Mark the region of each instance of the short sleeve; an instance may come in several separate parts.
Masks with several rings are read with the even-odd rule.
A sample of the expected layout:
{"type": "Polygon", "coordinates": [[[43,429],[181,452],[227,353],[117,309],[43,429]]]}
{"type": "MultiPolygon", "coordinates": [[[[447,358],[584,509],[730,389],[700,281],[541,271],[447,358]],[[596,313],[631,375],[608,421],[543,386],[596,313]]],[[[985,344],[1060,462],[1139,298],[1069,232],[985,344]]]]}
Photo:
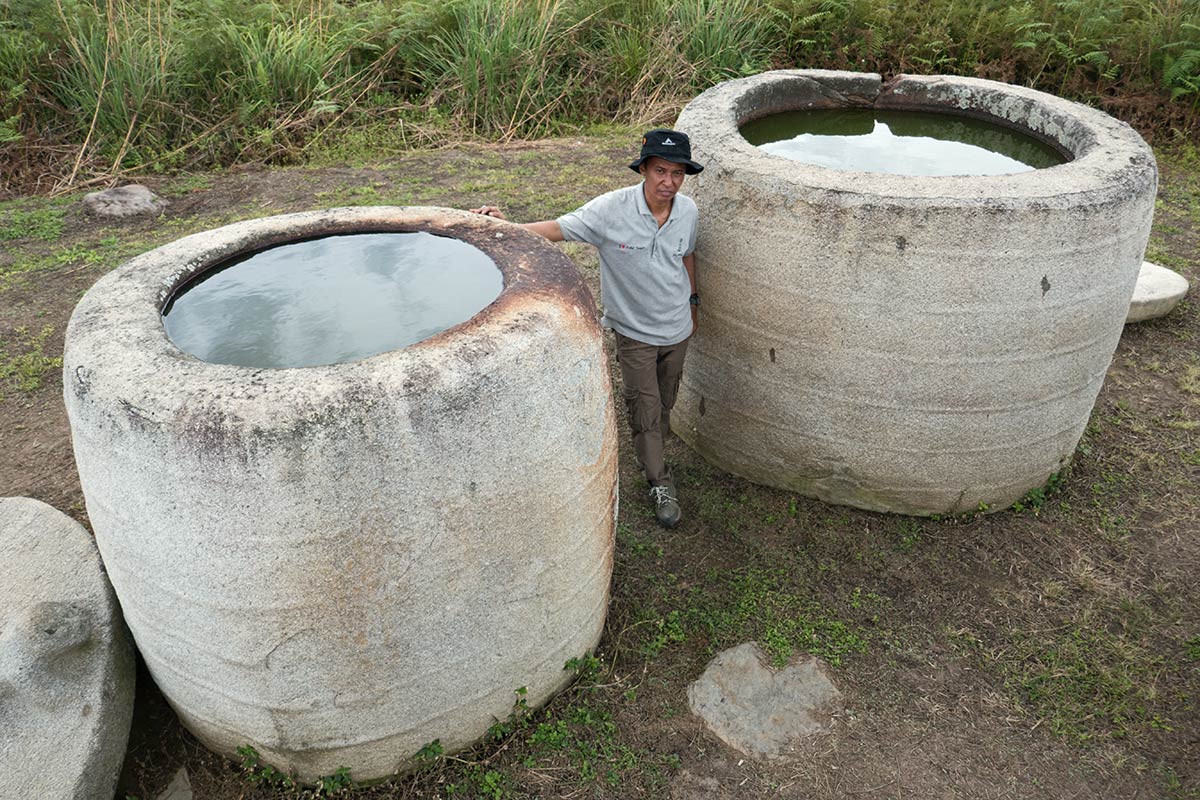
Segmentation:
{"type": "Polygon", "coordinates": [[[606,216],[605,209],[607,198],[604,194],[589,201],[579,208],[560,217],[556,220],[566,241],[579,241],[599,246],[603,238],[603,232],[606,227],[604,223],[606,216]]]}

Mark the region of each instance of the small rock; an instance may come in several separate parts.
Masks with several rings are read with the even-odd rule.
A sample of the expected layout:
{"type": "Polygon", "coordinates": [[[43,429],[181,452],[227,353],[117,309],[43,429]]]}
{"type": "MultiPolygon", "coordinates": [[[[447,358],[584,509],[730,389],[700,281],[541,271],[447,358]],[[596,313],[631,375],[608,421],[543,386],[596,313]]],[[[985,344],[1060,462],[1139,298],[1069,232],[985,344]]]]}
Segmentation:
{"type": "Polygon", "coordinates": [[[135,184],[89,193],[82,200],[86,212],[99,216],[115,218],[124,218],[142,215],[152,215],[156,216],[166,208],[168,202],[157,196],[145,186],[135,184]]]}
{"type": "Polygon", "coordinates": [[[830,728],[834,714],[842,709],[842,695],[826,675],[828,668],[817,658],[805,655],[794,658],[784,669],[777,671],[766,665],[768,658],[754,642],[748,642],[718,654],[710,663],[701,677],[688,688],[690,707],[722,741],[744,754],[757,758],[784,758],[802,739],[830,728]]]}
{"type": "Polygon", "coordinates": [[[92,537],[79,524],[44,503],[27,498],[0,498],[0,721],[0,782],[3,796],[79,800],[112,797],[125,754],[133,708],[134,650],[92,537]]]}
{"type": "Polygon", "coordinates": [[[1164,316],[1169,313],[1188,292],[1189,284],[1185,278],[1172,270],[1149,262],[1143,262],[1138,277],[1126,320],[1126,324],[1164,316]]]}
{"type": "Polygon", "coordinates": [[[157,796],[156,800],[193,800],[193,793],[186,767],[181,767],[175,774],[170,783],[164,791],[157,796]]]}

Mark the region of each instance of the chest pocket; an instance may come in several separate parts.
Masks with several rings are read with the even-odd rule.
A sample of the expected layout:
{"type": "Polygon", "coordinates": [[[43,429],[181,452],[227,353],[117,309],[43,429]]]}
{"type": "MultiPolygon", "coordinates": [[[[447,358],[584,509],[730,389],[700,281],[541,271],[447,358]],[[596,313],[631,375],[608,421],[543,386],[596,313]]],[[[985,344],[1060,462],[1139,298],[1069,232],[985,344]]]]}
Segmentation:
{"type": "Polygon", "coordinates": [[[610,263],[615,267],[627,267],[631,268],[643,265],[650,260],[654,241],[652,236],[637,236],[619,240],[613,240],[607,250],[610,263]]]}

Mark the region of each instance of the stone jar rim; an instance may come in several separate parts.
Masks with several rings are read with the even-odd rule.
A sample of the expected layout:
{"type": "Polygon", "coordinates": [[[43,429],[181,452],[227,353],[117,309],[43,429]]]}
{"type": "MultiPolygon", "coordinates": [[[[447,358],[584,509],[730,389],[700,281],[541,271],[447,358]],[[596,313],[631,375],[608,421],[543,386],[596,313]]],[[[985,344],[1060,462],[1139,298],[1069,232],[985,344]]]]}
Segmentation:
{"type": "Polygon", "coordinates": [[[1112,202],[1155,180],[1156,167],[1152,150],[1134,129],[1104,112],[1033,89],[968,77],[900,75],[885,82],[879,74],[820,70],[779,70],[717,84],[693,100],[682,112],[676,127],[693,135],[703,149],[696,157],[711,168],[694,180],[706,181],[745,172],[799,197],[805,196],[840,205],[872,204],[979,205],[1002,207],[1040,202],[1050,205],[1112,202]],[[776,113],[797,110],[851,108],[939,111],[987,119],[1049,142],[1072,157],[1067,163],[1020,173],[988,176],[913,176],[836,170],[772,155],[748,142],[739,131],[743,124],[776,113]]]}
{"type": "Polygon", "coordinates": [[[64,391],[86,394],[97,391],[141,399],[140,415],[153,419],[168,417],[201,397],[220,397],[249,414],[277,420],[285,407],[308,408],[354,393],[354,386],[377,383],[405,396],[432,389],[416,377],[441,373],[445,382],[498,348],[499,339],[509,333],[531,339],[547,313],[557,315],[557,324],[597,329],[595,303],[578,270],[564,254],[546,240],[515,225],[478,214],[446,208],[374,206],[302,212],[244,221],[187,236],[139,255],[98,281],[79,302],[69,322],[64,355],[64,391]],[[161,313],[174,294],[195,277],[240,255],[294,241],[333,235],[418,231],[453,238],[474,246],[493,259],[503,278],[502,291],[492,302],[471,317],[420,342],[353,361],[310,367],[251,367],[205,362],[179,348],[168,336],[161,313]]]}

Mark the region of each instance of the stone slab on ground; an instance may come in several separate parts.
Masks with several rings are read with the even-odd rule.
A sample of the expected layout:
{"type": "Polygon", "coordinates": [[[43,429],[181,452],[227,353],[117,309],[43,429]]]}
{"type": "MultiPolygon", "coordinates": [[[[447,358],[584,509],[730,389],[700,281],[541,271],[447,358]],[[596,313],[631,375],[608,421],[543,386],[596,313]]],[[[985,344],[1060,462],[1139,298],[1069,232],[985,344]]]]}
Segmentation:
{"type": "Polygon", "coordinates": [[[112,797],[125,752],[133,710],[135,665],[133,646],[92,537],[79,524],[48,505],[28,498],[0,498],[0,721],[0,771],[5,797],[87,800],[112,797]]]}
{"type": "Polygon", "coordinates": [[[1189,284],[1186,278],[1171,270],[1148,261],[1144,261],[1141,266],[1125,324],[1166,316],[1188,292],[1189,284]]]}
{"type": "Polygon", "coordinates": [[[83,198],[84,211],[97,216],[116,218],[124,218],[142,215],[159,215],[169,203],[156,195],[146,187],[138,184],[124,186],[90,193],[83,198]]]}
{"type": "Polygon", "coordinates": [[[843,709],[841,693],[828,677],[828,667],[819,659],[806,655],[793,658],[785,668],[778,670],[768,666],[769,660],[755,642],[748,642],[720,653],[711,661],[703,674],[688,690],[690,707],[721,740],[738,751],[755,758],[780,758],[788,756],[803,739],[826,730],[831,726],[834,715],[843,709]]]}

